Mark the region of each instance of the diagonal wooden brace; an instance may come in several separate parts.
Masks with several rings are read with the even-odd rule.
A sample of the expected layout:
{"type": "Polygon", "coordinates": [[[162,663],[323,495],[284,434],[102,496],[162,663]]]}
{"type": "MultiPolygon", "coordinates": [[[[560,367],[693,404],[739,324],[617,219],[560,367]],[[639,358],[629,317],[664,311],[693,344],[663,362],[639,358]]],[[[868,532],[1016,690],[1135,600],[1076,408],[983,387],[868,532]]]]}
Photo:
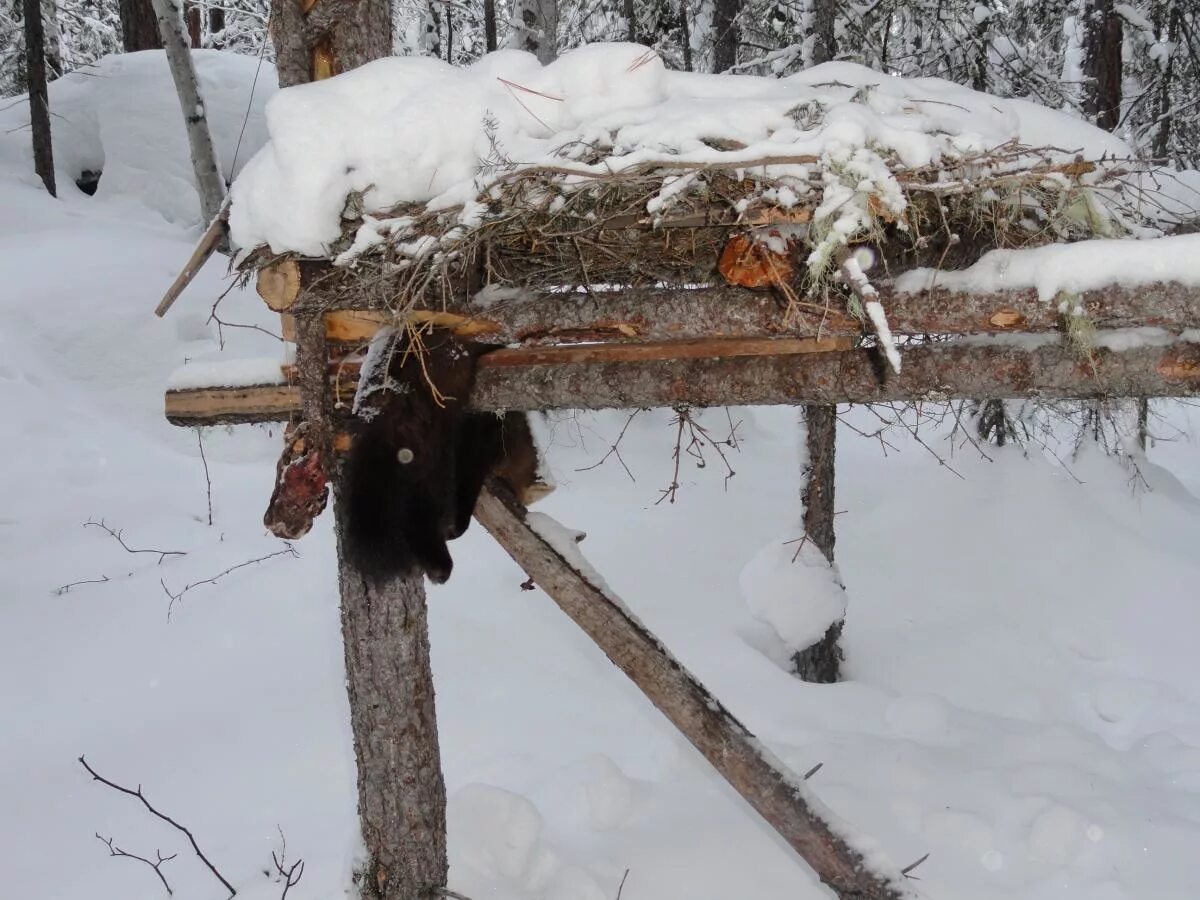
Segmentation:
{"type": "Polygon", "coordinates": [[[724,778],[803,859],[841,900],[911,900],[916,897],[900,871],[883,872],[879,866],[869,867],[864,858],[821,814],[802,780],[786,769],[618,600],[583,573],[570,539],[553,543],[528,524],[527,513],[503,484],[492,478],[479,500],[474,516],[559,607],[598,645],[724,778]]]}

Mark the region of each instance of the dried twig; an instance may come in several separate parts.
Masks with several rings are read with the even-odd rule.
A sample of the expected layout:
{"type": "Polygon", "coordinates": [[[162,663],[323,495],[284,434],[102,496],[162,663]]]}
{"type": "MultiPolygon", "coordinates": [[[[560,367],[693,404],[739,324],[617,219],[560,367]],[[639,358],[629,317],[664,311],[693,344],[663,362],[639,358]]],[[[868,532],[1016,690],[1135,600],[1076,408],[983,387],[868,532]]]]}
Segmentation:
{"type": "Polygon", "coordinates": [[[603,465],[609,457],[615,455],[632,482],[637,482],[635,478],[622,457],[619,448],[628,428],[636,416],[644,410],[638,409],[631,412],[616,440],[611,444],[609,449],[599,461],[588,466],[577,468],[576,472],[590,471],[603,465]]]}
{"type": "Polygon", "coordinates": [[[624,886],[630,872],[630,868],[626,868],[619,884],[615,900],[621,900],[624,886]]]}
{"type": "Polygon", "coordinates": [[[225,346],[224,329],[231,328],[256,331],[273,338],[282,343],[284,339],[281,335],[259,325],[233,322],[222,319],[219,315],[217,310],[221,303],[232,290],[241,286],[239,280],[233,280],[217,298],[210,309],[210,314],[207,322],[217,326],[219,348],[223,351],[225,346]]]}
{"type": "Polygon", "coordinates": [[[204,471],[206,482],[207,516],[207,525],[213,526],[212,493],[212,485],[203,445],[201,429],[196,427],[196,433],[200,456],[204,471]]]}
{"type": "Polygon", "coordinates": [[[53,593],[60,596],[64,594],[69,593],[72,588],[83,585],[97,583],[105,583],[111,580],[108,575],[103,575],[97,579],[86,579],[73,582],[62,585],[54,589],[53,593]]]}
{"type": "Polygon", "coordinates": [[[130,853],[115,845],[112,837],[104,838],[97,832],[94,836],[107,846],[112,857],[122,857],[140,861],[151,867],[161,882],[169,895],[173,895],[173,891],[161,870],[162,864],[176,858],[177,854],[164,857],[160,851],[156,849],[157,862],[153,862],[145,857],[130,853]]]}
{"type": "Polygon", "coordinates": [[[77,760],[95,780],[117,791],[137,798],[150,813],[171,825],[186,836],[196,854],[206,866],[230,893],[230,897],[235,896],[238,891],[225,879],[199,847],[191,831],[172,818],[159,811],[145,798],[140,785],[135,790],[117,784],[101,776],[87,763],[83,754],[77,760]]]}
{"type": "Polygon", "coordinates": [[[197,587],[208,584],[213,584],[222,578],[241,568],[261,563],[282,555],[289,555],[298,559],[299,555],[291,543],[285,541],[283,549],[274,552],[257,558],[244,561],[229,568],[213,576],[188,584],[177,592],[173,592],[166,586],[164,581],[160,578],[160,583],[164,591],[170,599],[168,610],[168,621],[175,604],[188,592],[197,587]]]}
{"type": "Polygon", "coordinates": [[[304,860],[300,859],[285,870],[283,860],[272,850],[272,860],[279,875],[283,879],[284,886],[279,900],[285,900],[290,889],[300,882],[304,869],[304,860]]]}
{"type": "Polygon", "coordinates": [[[910,879],[917,880],[916,876],[912,876],[910,873],[928,859],[931,854],[928,852],[918,859],[901,869],[901,874],[910,879]]]}
{"type": "Polygon", "coordinates": [[[187,555],[186,551],[132,548],[123,540],[123,529],[115,529],[110,526],[102,519],[98,521],[90,518],[83,525],[87,527],[97,527],[108,533],[127,553],[134,554],[146,553],[159,555],[158,565],[160,565],[166,557],[187,555]]]}
{"type": "Polygon", "coordinates": [[[705,426],[696,421],[687,407],[676,407],[674,423],[677,427],[675,445],[672,455],[674,466],[671,484],[661,490],[656,505],[665,500],[673,504],[680,485],[678,480],[680,463],[682,455],[686,454],[694,460],[697,468],[705,468],[708,464],[703,451],[706,445],[715,450],[726,470],[724,480],[726,488],[729,481],[736,473],[730,464],[723,447],[739,449],[736,433],[737,424],[731,423],[730,435],[723,439],[715,439],[705,426]],[[687,444],[683,441],[685,428],[688,436],[687,444]]]}

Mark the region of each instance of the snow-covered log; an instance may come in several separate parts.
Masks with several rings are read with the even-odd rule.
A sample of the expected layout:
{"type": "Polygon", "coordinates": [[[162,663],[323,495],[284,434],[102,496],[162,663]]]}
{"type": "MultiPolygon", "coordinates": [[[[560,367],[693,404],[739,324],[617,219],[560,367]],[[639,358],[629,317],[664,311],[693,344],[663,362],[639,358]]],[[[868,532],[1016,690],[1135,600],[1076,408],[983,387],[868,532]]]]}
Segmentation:
{"type": "Polygon", "coordinates": [[[190,52],[190,44],[184,20],[181,0],[152,0],[166,55],[179,98],[181,110],[185,121],[191,158],[203,217],[210,225],[220,214],[225,195],[225,184],[217,161],[197,76],[190,52]]]}
{"type": "Polygon", "coordinates": [[[865,858],[842,827],[832,823],[798,777],[789,771],[714,697],[602,583],[575,548],[569,533],[542,515],[536,529],[530,525],[526,511],[495,478],[477,502],[475,517],[557,605],[578,625],[752,807],[842,900],[899,900],[915,896],[905,887],[903,875],[865,858]]]}

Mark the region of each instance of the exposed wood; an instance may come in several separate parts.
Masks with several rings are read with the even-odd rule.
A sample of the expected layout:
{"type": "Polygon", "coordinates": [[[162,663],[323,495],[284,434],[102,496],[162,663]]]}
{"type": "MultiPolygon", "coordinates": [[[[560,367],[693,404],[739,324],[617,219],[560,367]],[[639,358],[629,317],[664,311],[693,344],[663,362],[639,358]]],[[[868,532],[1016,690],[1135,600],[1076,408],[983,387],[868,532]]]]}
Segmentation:
{"type": "Polygon", "coordinates": [[[221,244],[229,211],[228,196],[221,208],[217,217],[211,222],[179,274],[170,286],[155,310],[155,315],[162,318],[181,294],[196,276],[210,257],[217,251],[221,244]]]}
{"type": "Polygon", "coordinates": [[[26,79],[35,171],[51,196],[56,196],[56,188],[52,146],[52,133],[48,100],[45,33],[41,0],[24,0],[23,8],[26,61],[26,79]]]}
{"type": "Polygon", "coordinates": [[[273,384],[230,388],[218,388],[179,390],[167,391],[165,403],[165,416],[171,424],[190,427],[199,425],[248,424],[286,421],[300,410],[300,390],[292,384],[273,384]]]}
{"type": "Polygon", "coordinates": [[[912,896],[899,872],[878,873],[822,819],[801,779],[786,769],[618,600],[598,588],[569,560],[528,525],[523,509],[501,483],[493,479],[479,501],[474,515],[548,596],[583,630],[749,804],[840,898],[847,900],[897,900],[912,896]]]}
{"type": "Polygon", "coordinates": [[[759,338],[751,339],[725,338],[621,344],[586,344],[551,347],[516,348],[496,351],[480,358],[479,370],[517,368],[544,365],[558,366],[572,364],[635,362],[666,360],[689,360],[721,357],[730,358],[821,353],[850,349],[854,343],[848,338],[759,338]]]}
{"type": "MultiPolygon", "coordinates": [[[[438,311],[476,321],[477,333],[498,344],[606,340],[665,340],[710,337],[828,336],[861,334],[864,326],[841,306],[809,302],[802,294],[785,326],[788,301],[773,292],[759,292],[725,284],[698,289],[664,288],[628,288],[606,292],[532,293],[482,306],[468,301],[438,311]]],[[[975,294],[938,289],[914,293],[898,293],[885,280],[876,283],[893,334],[956,334],[1053,331],[1060,327],[1057,303],[1039,300],[1035,290],[975,294]]],[[[1083,293],[1076,298],[1088,320],[1099,329],[1152,326],[1176,332],[1200,326],[1200,290],[1169,282],[1141,287],[1112,286],[1083,293]]],[[[369,339],[369,334],[355,333],[354,341],[369,339]]],[[[330,309],[345,308],[331,300],[330,309]]]]}
{"type": "Polygon", "coordinates": [[[279,312],[283,312],[291,307],[299,295],[301,287],[300,263],[293,259],[285,259],[258,271],[256,281],[256,291],[270,309],[279,312]]]}
{"type": "MultiPolygon", "coordinates": [[[[873,351],[860,349],[816,353],[803,349],[764,355],[611,361],[590,347],[590,360],[558,362],[553,352],[531,358],[527,349],[498,350],[481,358],[470,406],[482,410],[593,409],[691,405],[695,406],[864,403],[880,401],[1058,397],[1175,397],[1200,395],[1200,344],[1179,341],[1163,347],[1147,347],[1119,352],[1097,349],[1094,353],[1095,369],[1058,344],[1032,349],[1000,344],[937,343],[904,348],[904,373],[882,378],[873,351]]],[[[166,396],[166,417],[176,425],[193,425],[286,420],[299,409],[299,390],[283,383],[253,387],[169,391],[166,396]]],[[[337,364],[338,399],[345,403],[352,398],[356,382],[353,365],[337,364]]]]}

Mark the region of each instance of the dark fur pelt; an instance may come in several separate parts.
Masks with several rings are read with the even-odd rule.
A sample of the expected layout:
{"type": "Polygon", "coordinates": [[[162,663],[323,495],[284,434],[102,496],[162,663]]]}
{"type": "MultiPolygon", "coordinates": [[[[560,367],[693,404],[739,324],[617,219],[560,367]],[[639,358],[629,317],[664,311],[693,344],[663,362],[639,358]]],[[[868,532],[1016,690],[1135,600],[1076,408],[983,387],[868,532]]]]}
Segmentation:
{"type": "Polygon", "coordinates": [[[484,348],[459,342],[449,332],[438,330],[423,336],[421,354],[407,351],[406,339],[400,338],[392,345],[387,369],[388,389],[376,391],[345,463],[344,553],[352,564],[375,581],[426,574],[434,583],[445,583],[454,567],[446,542],[460,536],[468,528],[477,498],[488,476],[495,473],[507,479],[520,497],[536,477],[537,457],[525,413],[496,414],[469,412],[463,406],[472,386],[476,361],[484,348]],[[430,383],[436,385],[439,396],[435,399],[430,383]]]}

